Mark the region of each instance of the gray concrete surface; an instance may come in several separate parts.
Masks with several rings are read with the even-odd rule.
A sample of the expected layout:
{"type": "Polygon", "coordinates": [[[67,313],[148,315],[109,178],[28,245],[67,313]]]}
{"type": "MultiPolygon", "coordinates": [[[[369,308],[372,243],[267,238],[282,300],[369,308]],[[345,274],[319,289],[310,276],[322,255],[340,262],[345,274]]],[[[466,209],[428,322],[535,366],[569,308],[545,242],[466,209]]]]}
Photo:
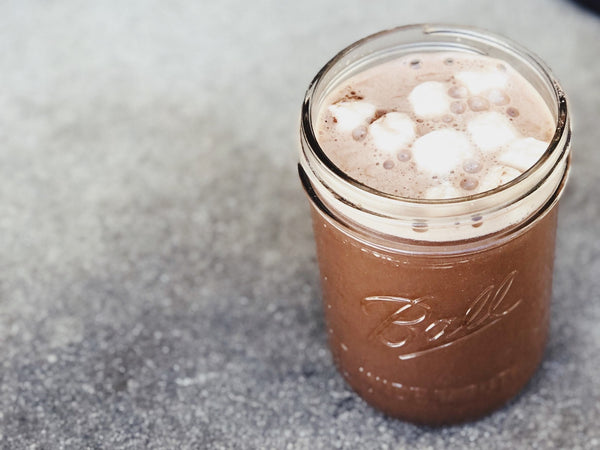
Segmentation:
{"type": "Polygon", "coordinates": [[[136,448],[271,448],[275,449],[386,448],[600,448],[600,150],[600,20],[565,1],[315,1],[101,1],[6,1],[0,3],[0,446],[7,449],[136,448]],[[507,407],[476,423],[440,429],[422,428],[386,418],[366,405],[346,387],[334,368],[326,346],[308,207],[296,176],[297,123],[302,94],[313,75],[338,49],[367,34],[398,24],[438,20],[476,25],[513,37],[542,56],[554,69],[570,96],[575,127],[574,171],[561,209],[550,340],[543,366],[523,393],[507,407]]]}

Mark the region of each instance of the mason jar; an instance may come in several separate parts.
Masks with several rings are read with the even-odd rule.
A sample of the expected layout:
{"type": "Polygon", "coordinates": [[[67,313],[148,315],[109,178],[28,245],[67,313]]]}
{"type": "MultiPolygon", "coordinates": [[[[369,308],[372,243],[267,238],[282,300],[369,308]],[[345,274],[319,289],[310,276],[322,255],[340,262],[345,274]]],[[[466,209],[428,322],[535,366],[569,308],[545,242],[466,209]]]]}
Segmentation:
{"type": "Polygon", "coordinates": [[[477,418],[503,405],[523,388],[541,362],[548,333],[558,202],[566,183],[570,162],[570,124],[566,96],[546,65],[526,49],[504,38],[474,28],[427,24],[406,26],[377,33],[348,46],[324,66],[310,84],[302,106],[299,175],[310,202],[320,273],[328,339],[334,362],[344,379],[365,401],[391,416],[423,424],[448,424],[477,418]],[[535,88],[551,111],[555,122],[555,132],[542,158],[517,178],[492,190],[458,198],[439,200],[406,198],[378,191],[349,176],[331,161],[316,139],[315,122],[326,95],[354,74],[403,55],[434,51],[456,51],[485,55],[507,62],[535,88]]]}

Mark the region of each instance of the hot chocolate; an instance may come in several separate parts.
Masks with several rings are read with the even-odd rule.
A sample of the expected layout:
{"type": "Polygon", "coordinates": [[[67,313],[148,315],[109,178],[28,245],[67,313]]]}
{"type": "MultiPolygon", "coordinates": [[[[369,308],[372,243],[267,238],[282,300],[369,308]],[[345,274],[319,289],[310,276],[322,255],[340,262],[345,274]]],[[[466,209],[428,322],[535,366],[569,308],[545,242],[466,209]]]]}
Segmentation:
{"type": "Polygon", "coordinates": [[[300,176],[311,201],[329,340],[335,363],[346,380],[365,400],[391,415],[420,423],[439,424],[470,420],[494,409],[515,395],[533,374],[542,357],[548,329],[558,199],[567,176],[570,133],[564,95],[542,64],[519,48],[474,30],[413,26],[380,33],[351,46],[328,64],[311,85],[303,108],[300,176]]]}
{"type": "Polygon", "coordinates": [[[373,67],[357,74],[341,83],[325,100],[316,124],[318,141],[331,161],[350,176],[364,184],[385,193],[406,197],[436,199],[463,197],[495,188],[515,178],[532,166],[545,151],[554,133],[555,126],[550,110],[534,87],[507,63],[481,55],[456,52],[431,52],[409,54],[373,67]]]}
{"type": "Polygon", "coordinates": [[[547,335],[553,264],[554,238],[557,211],[555,207],[534,225],[509,241],[472,252],[443,256],[401,254],[366,245],[317,210],[313,210],[314,229],[317,245],[329,342],[335,362],[347,382],[368,402],[393,416],[428,424],[450,423],[474,418],[499,406],[517,393],[533,374],[541,359],[547,335]]]}

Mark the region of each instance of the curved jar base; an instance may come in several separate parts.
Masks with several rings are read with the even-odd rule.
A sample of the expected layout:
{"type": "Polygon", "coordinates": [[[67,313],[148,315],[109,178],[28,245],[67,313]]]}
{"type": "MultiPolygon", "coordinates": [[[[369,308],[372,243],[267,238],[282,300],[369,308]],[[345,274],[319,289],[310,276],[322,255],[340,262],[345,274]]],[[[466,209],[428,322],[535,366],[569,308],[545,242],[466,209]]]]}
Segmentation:
{"type": "MultiPolygon", "coordinates": [[[[345,377],[348,384],[361,398],[371,406],[391,417],[420,425],[433,426],[454,425],[479,419],[501,408],[517,396],[528,383],[539,367],[542,357],[536,361],[532,361],[531,367],[522,367],[518,373],[510,370],[502,371],[490,379],[468,385],[455,387],[417,386],[406,386],[370,387],[377,384],[375,380],[363,381],[351,380],[345,377]]],[[[339,362],[336,366],[341,374],[347,372],[343,364],[339,362]]]]}

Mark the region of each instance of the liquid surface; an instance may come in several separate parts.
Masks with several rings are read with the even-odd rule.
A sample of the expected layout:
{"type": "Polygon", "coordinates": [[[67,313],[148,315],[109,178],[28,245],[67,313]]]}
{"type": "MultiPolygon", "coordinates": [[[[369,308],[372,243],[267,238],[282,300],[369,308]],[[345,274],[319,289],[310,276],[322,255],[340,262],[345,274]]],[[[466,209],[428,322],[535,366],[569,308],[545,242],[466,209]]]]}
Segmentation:
{"type": "Polygon", "coordinates": [[[480,55],[456,52],[433,52],[412,54],[375,66],[347,79],[325,99],[316,123],[318,142],[332,162],[354,179],[381,192],[410,198],[445,199],[462,197],[493,189],[512,180],[535,164],[547,148],[555,129],[552,114],[537,91],[519,74],[505,62],[480,55]]]}

